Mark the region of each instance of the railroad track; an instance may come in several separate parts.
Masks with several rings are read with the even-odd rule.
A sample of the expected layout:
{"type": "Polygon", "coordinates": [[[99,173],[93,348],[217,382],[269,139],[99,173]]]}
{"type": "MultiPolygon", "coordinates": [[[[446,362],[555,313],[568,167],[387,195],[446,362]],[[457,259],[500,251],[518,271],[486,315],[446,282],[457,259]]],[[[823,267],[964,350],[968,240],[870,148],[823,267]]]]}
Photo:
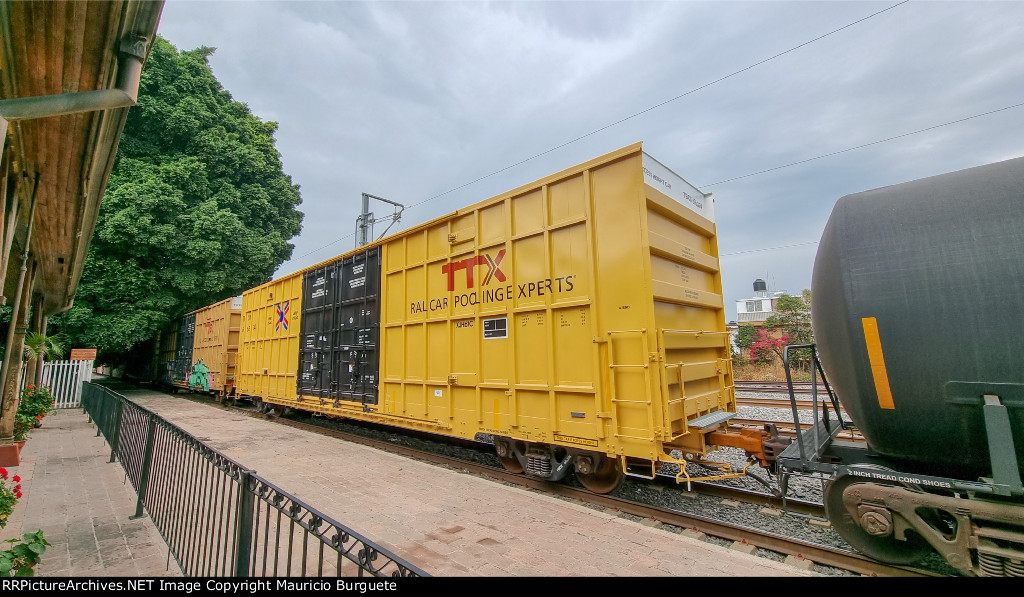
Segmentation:
{"type": "MultiPolygon", "coordinates": [[[[743,391],[788,394],[789,390],[787,382],[764,381],[750,380],[734,380],[734,386],[737,391],[743,391]]],[[[810,394],[812,390],[811,382],[793,382],[793,394],[810,394]]],[[[819,394],[827,394],[823,384],[819,383],[818,388],[819,394]]]]}
{"type": "MultiPolygon", "coordinates": [[[[737,405],[744,406],[749,406],[767,408],[778,408],[787,410],[791,410],[792,404],[789,399],[784,399],[765,397],[744,397],[736,396],[737,405]]],[[[797,399],[796,403],[798,410],[810,410],[814,404],[811,400],[797,399]]]]}
{"type": "MultiPolygon", "coordinates": [[[[600,495],[562,483],[552,483],[509,472],[502,468],[368,437],[302,421],[260,413],[250,407],[217,405],[255,418],[272,419],[280,424],[384,450],[416,459],[457,469],[503,482],[577,500],[581,502],[669,525],[702,533],[708,536],[746,544],[786,555],[810,560],[816,563],[870,576],[942,576],[933,572],[906,567],[894,567],[877,562],[854,552],[782,536],[775,533],[675,510],[645,504],[609,495],[600,495]]],[[[782,499],[772,495],[734,487],[694,482],[694,492],[730,500],[740,501],[778,510],[782,508],[782,499]]],[[[788,512],[811,518],[824,519],[824,511],[821,504],[796,500],[785,500],[788,512]]],[[[491,454],[490,444],[465,440],[455,442],[491,454]]],[[[651,482],[678,487],[670,474],[651,482]]],[[[407,435],[407,431],[370,425],[396,435],[407,435]]],[[[207,398],[187,396],[191,399],[211,406],[216,404],[207,398]]],[[[431,435],[415,432],[410,435],[431,435]]]]}

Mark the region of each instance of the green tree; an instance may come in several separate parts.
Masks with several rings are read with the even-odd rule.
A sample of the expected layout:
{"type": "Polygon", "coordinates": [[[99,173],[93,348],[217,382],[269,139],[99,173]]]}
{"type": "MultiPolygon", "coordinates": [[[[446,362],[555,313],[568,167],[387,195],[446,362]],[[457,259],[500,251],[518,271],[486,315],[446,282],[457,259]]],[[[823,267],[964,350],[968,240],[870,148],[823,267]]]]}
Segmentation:
{"type": "MultiPolygon", "coordinates": [[[[799,297],[783,294],[777,299],[773,313],[766,321],[764,326],[768,329],[778,331],[787,338],[787,344],[808,344],[813,342],[813,337],[811,325],[811,295],[810,290],[805,289],[799,297]]],[[[806,370],[809,368],[809,350],[791,351],[791,360],[795,361],[799,368],[806,370]]]]}
{"type": "Polygon", "coordinates": [[[262,121],[224,90],[211,71],[208,59],[215,49],[206,47],[181,52],[158,36],[142,74],[138,104],[130,109],[74,305],[67,314],[52,321],[75,346],[95,346],[108,361],[122,356],[176,317],[268,281],[277,266],[292,255],[293,245],[287,242],[301,230],[300,190],[284,172],[274,138],[278,123],[262,121]]]}
{"type": "Polygon", "coordinates": [[[738,329],[735,344],[740,350],[740,354],[741,356],[748,352],[756,340],[758,327],[752,324],[741,324],[738,329]]]}
{"type": "Polygon", "coordinates": [[[31,332],[25,335],[24,346],[24,357],[27,362],[45,360],[48,356],[60,358],[64,353],[64,349],[57,339],[40,333],[31,332]]]}

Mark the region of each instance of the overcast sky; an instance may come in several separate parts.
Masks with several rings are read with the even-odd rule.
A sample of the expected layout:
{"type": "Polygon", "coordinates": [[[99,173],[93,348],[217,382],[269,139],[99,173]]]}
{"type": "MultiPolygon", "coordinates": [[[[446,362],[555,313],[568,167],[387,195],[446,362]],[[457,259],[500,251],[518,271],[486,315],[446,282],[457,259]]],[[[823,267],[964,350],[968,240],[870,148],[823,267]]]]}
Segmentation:
{"type": "MultiPolygon", "coordinates": [[[[412,205],[475,180],[714,81],[898,3],[854,2],[219,2],[167,0],[158,32],[181,50],[216,46],[209,63],[221,84],[262,119],[278,122],[277,144],[286,171],[301,188],[305,218],[292,259],[279,267],[276,277],[350,250],[362,191],[412,205]]],[[[1024,2],[913,2],[903,5],[566,146],[406,211],[399,228],[410,227],[640,140],[646,151],[705,192],[714,192],[727,320],[736,319],[735,300],[751,297],[754,278],[766,278],[771,289],[793,293],[809,288],[816,244],[836,200],[843,195],[1024,155],[1024,106],[732,182],[718,182],[1024,103],[1024,2]]]]}

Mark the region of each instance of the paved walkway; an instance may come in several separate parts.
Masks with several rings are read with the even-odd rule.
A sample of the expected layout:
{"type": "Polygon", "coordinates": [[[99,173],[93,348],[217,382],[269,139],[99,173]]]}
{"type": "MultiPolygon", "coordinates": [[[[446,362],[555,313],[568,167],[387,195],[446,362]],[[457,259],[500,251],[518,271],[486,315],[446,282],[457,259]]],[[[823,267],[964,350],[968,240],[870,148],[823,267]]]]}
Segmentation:
{"type": "MultiPolygon", "coordinates": [[[[148,390],[129,390],[122,386],[117,390],[199,438],[204,442],[315,507],[434,576],[450,576],[807,576],[813,573],[601,512],[567,501],[354,444],[148,390]]],[[[129,514],[133,509],[127,504],[118,509],[129,514]]]]}
{"type": "Polygon", "coordinates": [[[172,559],[168,570],[167,547],[149,518],[130,520],[135,511],[136,496],[130,484],[125,483],[124,471],[119,463],[109,464],[109,449],[102,437],[96,437],[96,427],[88,422],[81,409],[63,409],[46,416],[43,427],[33,431],[23,450],[20,467],[6,467],[10,475],[20,475],[24,495],[16,506],[6,526],[0,530],[0,541],[41,529],[50,544],[35,571],[38,576],[115,576],[138,577],[181,576],[180,571],[172,559]]]}

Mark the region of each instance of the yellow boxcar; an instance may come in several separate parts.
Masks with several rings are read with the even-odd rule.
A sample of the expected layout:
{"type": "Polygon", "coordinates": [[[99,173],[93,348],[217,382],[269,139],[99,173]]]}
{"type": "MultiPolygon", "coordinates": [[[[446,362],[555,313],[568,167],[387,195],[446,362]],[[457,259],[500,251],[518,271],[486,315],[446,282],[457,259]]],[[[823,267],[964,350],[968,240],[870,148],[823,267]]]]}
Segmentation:
{"type": "Polygon", "coordinates": [[[185,382],[191,390],[211,392],[219,396],[231,396],[235,390],[236,364],[239,342],[242,302],[242,296],[227,299],[195,311],[195,331],[192,355],[192,366],[185,382]]]}
{"type": "MultiPolygon", "coordinates": [[[[245,293],[243,302],[242,377],[239,389],[272,404],[468,438],[492,435],[500,458],[509,469],[556,480],[574,468],[578,478],[594,491],[611,491],[625,474],[652,477],[660,462],[683,464],[679,479],[687,481],[685,462],[672,456],[674,450],[699,457],[717,445],[744,445],[721,428],[735,409],[729,336],[726,329],[712,199],[646,154],[638,143],[386,238],[329,261],[338,261],[376,246],[380,248],[379,348],[378,399],[351,401],[297,396],[295,373],[300,354],[297,336],[303,273],[323,266],[327,261],[245,293]],[[282,304],[295,315],[288,328],[280,329],[282,304]]],[[[706,463],[718,477],[738,475],[726,465],[706,463]]]]}
{"type": "Polygon", "coordinates": [[[296,377],[298,365],[298,341],[301,317],[302,272],[297,272],[244,292],[242,298],[240,348],[236,375],[238,394],[272,404],[292,403],[297,400],[296,377]]]}

